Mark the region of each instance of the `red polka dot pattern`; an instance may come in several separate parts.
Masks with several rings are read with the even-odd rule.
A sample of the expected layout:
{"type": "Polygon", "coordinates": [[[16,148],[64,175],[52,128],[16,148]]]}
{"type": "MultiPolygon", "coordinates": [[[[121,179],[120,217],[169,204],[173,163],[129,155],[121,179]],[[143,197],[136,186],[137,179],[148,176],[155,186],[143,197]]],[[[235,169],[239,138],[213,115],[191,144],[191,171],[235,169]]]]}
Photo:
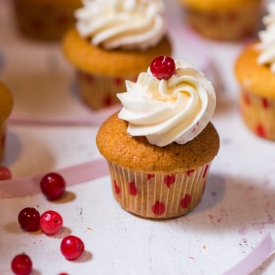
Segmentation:
{"type": "Polygon", "coordinates": [[[155,174],[147,174],[147,180],[151,180],[150,179],[155,177],[155,174]]]}
{"type": "Polygon", "coordinates": [[[188,178],[195,170],[191,169],[193,170],[188,170],[187,173],[188,178]]]}
{"type": "Polygon", "coordinates": [[[264,109],[268,109],[270,106],[268,99],[264,98],[262,98],[262,105],[264,109]]]}
{"type": "Polygon", "coordinates": [[[205,178],[209,167],[209,165],[206,165],[202,178],[205,178]]]}
{"type": "Polygon", "coordinates": [[[114,184],[115,192],[118,196],[120,193],[120,189],[118,185],[117,184],[116,180],[114,180],[114,184]]]}
{"type": "Polygon", "coordinates": [[[266,131],[263,125],[259,124],[259,126],[258,124],[255,130],[256,134],[259,135],[259,136],[264,138],[265,136],[266,138],[266,131]]]}
{"type": "Polygon", "coordinates": [[[152,208],[152,212],[157,215],[161,215],[165,213],[166,209],[166,207],[164,203],[157,201],[156,200],[155,204],[153,204],[152,208]]]}
{"type": "Polygon", "coordinates": [[[164,177],[164,182],[167,186],[169,188],[171,187],[169,186],[175,182],[175,177],[172,173],[171,175],[168,175],[164,177]]]}
{"type": "Polygon", "coordinates": [[[181,207],[185,209],[186,208],[188,208],[189,204],[191,201],[191,195],[187,194],[185,196],[181,201],[181,207]]]}
{"type": "Polygon", "coordinates": [[[138,191],[136,187],[135,182],[130,182],[129,185],[129,191],[130,195],[135,196],[138,194],[138,191]]]}

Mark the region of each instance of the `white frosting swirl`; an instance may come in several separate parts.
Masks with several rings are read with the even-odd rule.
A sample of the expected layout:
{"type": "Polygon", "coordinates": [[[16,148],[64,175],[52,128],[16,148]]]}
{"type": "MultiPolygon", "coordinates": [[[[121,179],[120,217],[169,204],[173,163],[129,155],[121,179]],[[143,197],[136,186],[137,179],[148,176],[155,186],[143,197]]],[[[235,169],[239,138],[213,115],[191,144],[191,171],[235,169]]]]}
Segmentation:
{"type": "Polygon", "coordinates": [[[90,38],[93,45],[99,45],[107,49],[121,48],[122,49],[138,49],[145,50],[158,44],[165,34],[165,24],[163,16],[164,8],[163,4],[161,0],[84,0],[83,3],[84,6],[76,11],[75,15],[77,19],[76,27],[81,37],[90,38]]]}
{"type": "Polygon", "coordinates": [[[203,73],[186,62],[176,60],[176,72],[167,80],[159,80],[152,75],[149,67],[148,71],[140,74],[136,83],[130,81],[126,81],[127,93],[116,94],[124,106],[117,117],[129,122],[127,132],[133,136],[146,136],[149,142],[160,147],[165,146],[173,142],[184,144],[193,139],[204,129],[209,122],[214,112],[216,103],[216,98],[214,89],[212,85],[205,77],[203,73]]]}
{"type": "Polygon", "coordinates": [[[274,2],[269,4],[267,9],[268,9],[269,14],[267,15],[263,18],[263,22],[266,26],[266,30],[262,31],[259,32],[259,37],[261,42],[257,45],[261,52],[257,60],[259,64],[265,64],[270,65],[270,68],[273,73],[275,73],[275,4],[274,2]]]}

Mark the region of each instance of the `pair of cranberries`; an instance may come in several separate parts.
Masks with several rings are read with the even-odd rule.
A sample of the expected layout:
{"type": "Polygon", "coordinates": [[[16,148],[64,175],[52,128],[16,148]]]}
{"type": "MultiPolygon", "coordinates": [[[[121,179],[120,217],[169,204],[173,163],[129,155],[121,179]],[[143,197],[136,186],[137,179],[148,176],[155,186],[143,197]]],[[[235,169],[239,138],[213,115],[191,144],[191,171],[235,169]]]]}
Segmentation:
{"type": "MultiPolygon", "coordinates": [[[[70,260],[74,260],[80,257],[83,253],[85,249],[85,247],[83,241],[79,238],[75,236],[71,235],[69,235],[64,238],[61,243],[60,248],[61,252],[66,259],[70,260]]],[[[25,254],[20,254],[16,256],[12,260],[11,264],[11,268],[15,275],[29,275],[32,271],[32,262],[29,256],[25,254]]],[[[67,275],[66,273],[62,273],[58,275],[67,275]]]]}

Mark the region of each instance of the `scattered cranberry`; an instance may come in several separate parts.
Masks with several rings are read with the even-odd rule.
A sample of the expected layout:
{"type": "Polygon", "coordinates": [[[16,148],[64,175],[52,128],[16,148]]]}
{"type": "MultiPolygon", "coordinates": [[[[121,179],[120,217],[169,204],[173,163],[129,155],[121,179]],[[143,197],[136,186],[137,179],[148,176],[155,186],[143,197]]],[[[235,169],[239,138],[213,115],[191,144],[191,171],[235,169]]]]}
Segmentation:
{"type": "Polygon", "coordinates": [[[11,263],[11,268],[14,273],[14,274],[19,275],[27,275],[31,273],[32,271],[32,262],[30,258],[25,254],[21,254],[16,256],[15,256],[11,263]]]}
{"type": "Polygon", "coordinates": [[[85,247],[83,241],[79,238],[75,236],[71,235],[69,235],[62,240],[60,248],[61,250],[61,252],[66,259],[70,260],[74,260],[80,257],[83,253],[85,249],[85,247]]]}
{"type": "Polygon", "coordinates": [[[18,216],[18,221],[20,225],[23,230],[32,232],[33,231],[37,231],[40,227],[40,215],[38,211],[34,208],[28,207],[21,210],[18,216]]]}
{"type": "Polygon", "coordinates": [[[0,180],[6,180],[11,179],[11,174],[10,170],[6,167],[2,166],[0,166],[0,180]]]}
{"type": "Polygon", "coordinates": [[[160,80],[164,79],[168,79],[172,76],[176,69],[175,63],[173,59],[171,57],[165,56],[157,56],[151,63],[150,68],[151,72],[156,78],[160,80]]]}
{"type": "Polygon", "coordinates": [[[63,220],[61,215],[57,212],[50,210],[43,213],[40,218],[40,226],[43,231],[47,234],[49,235],[53,235],[55,234],[62,228],[63,224],[63,220]]]}
{"type": "Polygon", "coordinates": [[[51,200],[56,199],[62,196],[65,190],[66,183],[62,176],[56,173],[48,173],[50,174],[46,174],[42,179],[40,183],[41,189],[43,193],[47,198],[51,200]]]}

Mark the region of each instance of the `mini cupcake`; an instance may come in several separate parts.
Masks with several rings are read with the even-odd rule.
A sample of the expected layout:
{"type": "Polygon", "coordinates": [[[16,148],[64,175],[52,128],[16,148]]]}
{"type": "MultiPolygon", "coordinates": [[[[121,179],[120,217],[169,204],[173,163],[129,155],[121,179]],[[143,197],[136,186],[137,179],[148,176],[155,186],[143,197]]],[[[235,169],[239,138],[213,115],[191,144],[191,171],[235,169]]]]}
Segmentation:
{"type": "Polygon", "coordinates": [[[63,47],[65,55],[69,61],[73,64],[76,69],[79,87],[80,92],[84,101],[93,109],[98,109],[118,103],[120,103],[115,94],[126,91],[124,83],[126,79],[132,80],[136,80],[140,71],[146,70],[153,58],[157,55],[171,55],[171,46],[168,39],[165,35],[165,22],[163,16],[163,3],[159,0],[147,0],[143,1],[133,0],[109,0],[107,1],[95,0],[93,1],[85,1],[83,7],[75,12],[77,20],[76,28],[72,28],[66,35],[63,42],[63,47]]]}
{"type": "Polygon", "coordinates": [[[261,0],[185,0],[177,0],[185,6],[185,17],[187,22],[199,33],[206,37],[214,39],[225,40],[234,40],[250,36],[255,32],[259,23],[260,15],[260,4],[261,0]]]}
{"type": "Polygon", "coordinates": [[[11,112],[13,104],[12,96],[11,95],[7,88],[0,82],[0,128],[0,162],[2,161],[4,156],[5,142],[6,125],[6,121],[8,117],[11,112]]]}
{"type": "Polygon", "coordinates": [[[168,57],[162,56],[155,59],[148,70],[139,75],[137,82],[126,81],[127,92],[118,95],[124,107],[120,112],[113,115],[103,123],[99,130],[96,140],[99,151],[106,159],[109,166],[112,183],[113,194],[118,203],[126,210],[137,215],[148,218],[170,218],[180,216],[189,212],[197,206],[201,199],[204,189],[211,162],[217,154],[219,149],[219,137],[214,127],[209,121],[215,109],[216,98],[213,87],[201,72],[184,61],[175,61],[168,57]]]}
{"type": "Polygon", "coordinates": [[[275,140],[275,58],[275,41],[274,37],[275,23],[275,3],[273,3],[268,6],[269,15],[264,17],[263,21],[266,25],[266,30],[260,32],[259,34],[260,42],[251,44],[246,46],[236,61],[235,68],[235,74],[241,88],[240,99],[240,107],[244,121],[250,130],[260,136],[269,139],[275,140]]]}
{"type": "Polygon", "coordinates": [[[75,20],[73,13],[78,8],[82,7],[81,0],[13,0],[14,9],[16,18],[20,31],[29,38],[46,41],[51,40],[57,40],[61,38],[64,34],[66,30],[74,24],[75,20]]]}

